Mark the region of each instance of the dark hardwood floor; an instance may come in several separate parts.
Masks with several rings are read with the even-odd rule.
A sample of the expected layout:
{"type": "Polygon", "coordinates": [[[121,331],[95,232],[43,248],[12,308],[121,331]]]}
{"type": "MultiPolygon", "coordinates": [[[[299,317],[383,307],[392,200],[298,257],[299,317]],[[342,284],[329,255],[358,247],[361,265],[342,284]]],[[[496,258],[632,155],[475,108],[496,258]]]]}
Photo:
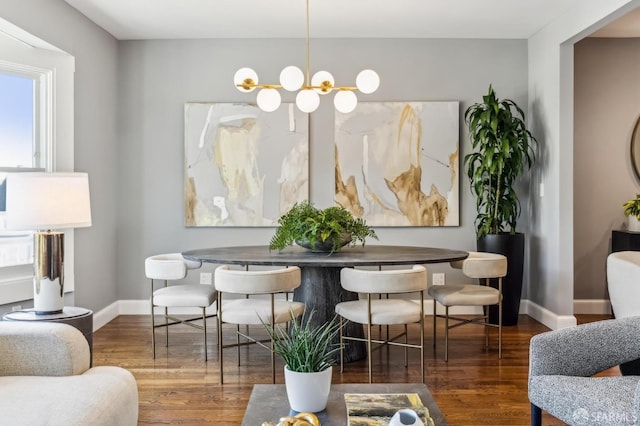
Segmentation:
{"type": "MultiPolygon", "coordinates": [[[[139,424],[240,425],[254,383],[271,383],[269,352],[257,346],[241,347],[239,367],[235,349],[225,350],[225,385],[218,384],[219,365],[215,334],[215,319],[210,320],[210,334],[208,347],[209,361],[204,361],[201,331],[185,326],[171,327],[169,348],[164,348],[164,330],[158,331],[157,359],[152,360],[149,316],[119,316],[94,334],[94,365],[116,365],[129,369],[137,379],[139,391],[139,424]]],[[[432,316],[426,317],[425,382],[450,425],[528,425],[530,408],[527,396],[528,352],[530,337],[549,329],[527,316],[521,315],[517,326],[503,327],[503,358],[499,361],[497,350],[497,330],[491,329],[490,349],[485,351],[483,328],[469,324],[450,331],[449,362],[443,361],[443,320],[438,321],[438,344],[435,351],[432,345],[432,316]]],[[[419,351],[409,351],[409,367],[405,369],[402,348],[384,348],[373,355],[373,382],[419,382],[419,351]]],[[[345,372],[341,374],[338,367],[334,369],[333,383],[355,383],[368,381],[366,360],[345,364],[345,372]]],[[[580,323],[602,319],[606,316],[584,315],[578,317],[580,323]]],[[[543,425],[560,425],[564,424],[545,414],[543,425]]],[[[276,382],[283,383],[282,362],[278,359],[276,382]]],[[[234,339],[231,327],[225,336],[234,339]]],[[[415,336],[418,328],[410,328],[410,335],[415,336]]],[[[617,368],[603,374],[618,374],[617,368]]],[[[265,332],[257,327],[252,330],[259,334],[265,332]]]]}

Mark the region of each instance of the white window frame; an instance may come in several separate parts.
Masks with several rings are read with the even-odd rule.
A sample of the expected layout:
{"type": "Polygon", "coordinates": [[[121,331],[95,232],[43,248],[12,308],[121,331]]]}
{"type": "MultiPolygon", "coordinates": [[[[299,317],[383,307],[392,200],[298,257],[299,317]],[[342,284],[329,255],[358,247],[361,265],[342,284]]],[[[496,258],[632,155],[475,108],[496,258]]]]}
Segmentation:
{"type": "MultiPolygon", "coordinates": [[[[38,122],[34,129],[34,143],[38,145],[37,150],[41,156],[39,170],[52,171],[73,171],[74,140],[73,135],[73,85],[75,62],[72,56],[51,46],[35,47],[36,43],[29,43],[12,40],[0,31],[0,72],[32,78],[36,81],[34,95],[35,120],[38,122]]],[[[33,299],[33,264],[0,268],[0,305],[33,299]]],[[[66,230],[64,275],[65,279],[65,293],[74,292],[74,239],[73,230],[66,230]]],[[[13,169],[0,167],[0,171],[27,171],[27,168],[13,169]]],[[[0,19],[0,29],[7,22],[0,19]]]]}

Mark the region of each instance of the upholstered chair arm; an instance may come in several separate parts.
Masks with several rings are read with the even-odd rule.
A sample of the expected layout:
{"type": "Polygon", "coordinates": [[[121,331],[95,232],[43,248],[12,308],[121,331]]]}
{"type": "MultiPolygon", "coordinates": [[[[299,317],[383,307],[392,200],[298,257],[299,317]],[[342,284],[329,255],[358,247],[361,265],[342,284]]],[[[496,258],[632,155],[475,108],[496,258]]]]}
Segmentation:
{"type": "Polygon", "coordinates": [[[529,377],[544,375],[559,375],[589,377],[599,372],[620,364],[640,357],[640,316],[627,318],[595,322],[548,332],[537,335],[532,338],[530,344],[530,356],[529,377]]]}
{"type": "Polygon", "coordinates": [[[75,328],[66,324],[47,322],[0,321],[0,376],[64,376],[81,374],[89,369],[90,359],[89,345],[81,332],[75,328]]]}

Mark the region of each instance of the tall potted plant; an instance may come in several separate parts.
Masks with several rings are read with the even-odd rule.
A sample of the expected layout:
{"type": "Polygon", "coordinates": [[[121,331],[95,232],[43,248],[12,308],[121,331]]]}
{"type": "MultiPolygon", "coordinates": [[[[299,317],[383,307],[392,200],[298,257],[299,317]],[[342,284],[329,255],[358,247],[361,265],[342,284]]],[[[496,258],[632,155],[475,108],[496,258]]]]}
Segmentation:
{"type": "MultiPolygon", "coordinates": [[[[523,110],[513,101],[508,99],[499,100],[490,84],[487,95],[483,96],[483,102],[472,104],[465,112],[465,121],[468,126],[473,152],[465,156],[465,162],[472,192],[476,199],[477,215],[475,221],[478,250],[503,254],[508,258],[508,272],[503,281],[503,325],[513,325],[517,322],[522,286],[524,251],[524,234],[516,232],[516,223],[521,211],[520,201],[514,187],[516,181],[535,161],[534,145],[536,141],[526,126],[523,110]]],[[[497,323],[497,307],[491,307],[490,312],[490,320],[497,323]]]]}

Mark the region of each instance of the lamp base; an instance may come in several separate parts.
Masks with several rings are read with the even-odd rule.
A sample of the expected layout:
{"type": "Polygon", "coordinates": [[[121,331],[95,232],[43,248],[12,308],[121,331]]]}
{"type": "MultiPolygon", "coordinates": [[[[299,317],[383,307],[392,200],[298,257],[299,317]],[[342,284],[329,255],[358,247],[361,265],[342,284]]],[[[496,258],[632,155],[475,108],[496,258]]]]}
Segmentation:
{"type": "Polygon", "coordinates": [[[34,299],[34,311],[39,315],[61,313],[64,305],[64,281],[63,272],[64,234],[61,232],[54,232],[48,231],[36,233],[35,256],[34,299]]]}

